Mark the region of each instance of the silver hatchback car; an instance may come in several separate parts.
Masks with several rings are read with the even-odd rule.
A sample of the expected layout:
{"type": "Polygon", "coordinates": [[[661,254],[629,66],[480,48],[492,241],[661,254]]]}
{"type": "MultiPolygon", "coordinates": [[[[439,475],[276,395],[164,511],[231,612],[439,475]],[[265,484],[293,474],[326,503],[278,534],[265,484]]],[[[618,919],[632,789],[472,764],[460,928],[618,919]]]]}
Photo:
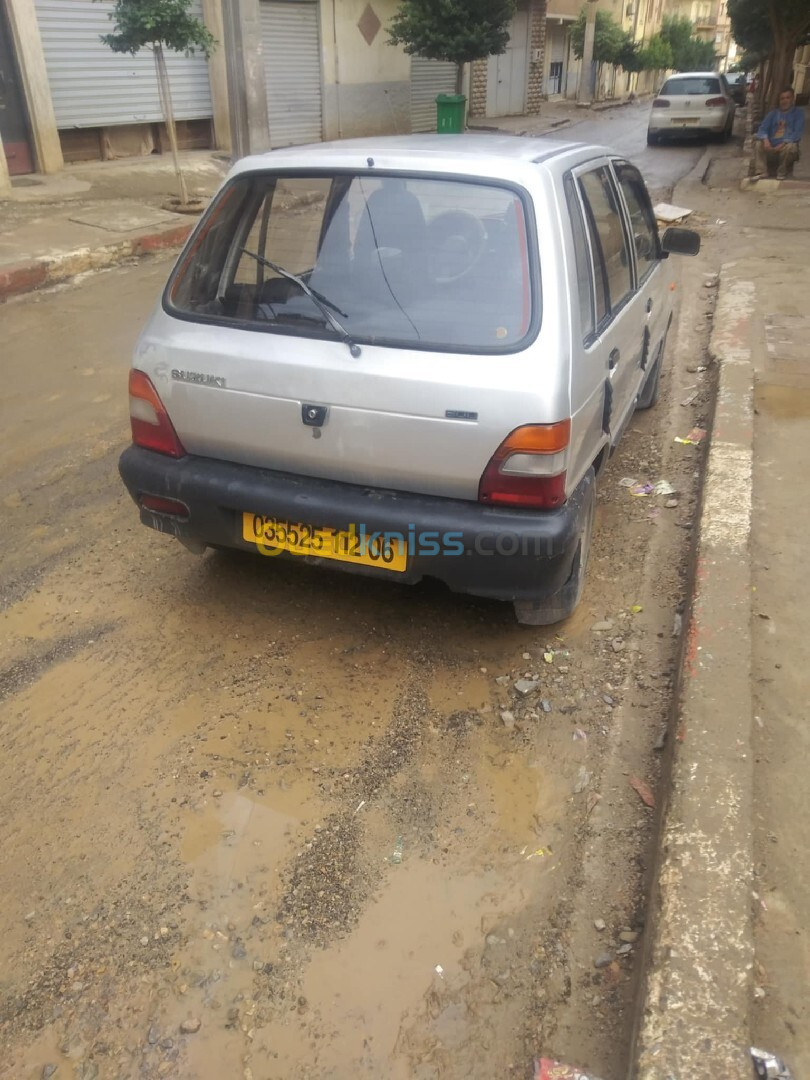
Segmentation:
{"type": "Polygon", "coordinates": [[[455,591],[513,602],[520,622],[553,624],[573,612],[582,592],[594,516],[595,480],[634,412],[656,402],[672,299],[663,264],[670,251],[696,253],[700,240],[686,229],[659,234],[643,179],[636,167],[604,148],[504,136],[446,135],[366,139],[288,149],[242,160],[232,170],[181,255],[136,349],[130,379],[132,443],[120,459],[120,472],[145,525],[175,536],[194,552],[223,545],[404,582],[437,577],[455,591]]]}

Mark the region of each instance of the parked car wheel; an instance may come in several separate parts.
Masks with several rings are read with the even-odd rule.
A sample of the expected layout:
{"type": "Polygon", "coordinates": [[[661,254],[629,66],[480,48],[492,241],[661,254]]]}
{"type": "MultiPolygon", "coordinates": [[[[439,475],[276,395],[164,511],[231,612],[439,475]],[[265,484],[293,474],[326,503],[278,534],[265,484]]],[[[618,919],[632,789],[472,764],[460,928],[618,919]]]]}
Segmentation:
{"type": "Polygon", "coordinates": [[[659,145],[660,141],[660,136],[652,132],[648,131],[647,134],[647,146],[655,146],[659,145]]]}
{"type": "Polygon", "coordinates": [[[570,616],[579,604],[585,584],[586,573],[592,538],[596,499],[595,473],[591,471],[586,505],[583,508],[578,547],[573,562],[571,574],[563,586],[554,595],[542,601],[522,600],[514,601],[514,609],[517,621],[521,624],[537,626],[552,625],[562,621],[570,616]]]}

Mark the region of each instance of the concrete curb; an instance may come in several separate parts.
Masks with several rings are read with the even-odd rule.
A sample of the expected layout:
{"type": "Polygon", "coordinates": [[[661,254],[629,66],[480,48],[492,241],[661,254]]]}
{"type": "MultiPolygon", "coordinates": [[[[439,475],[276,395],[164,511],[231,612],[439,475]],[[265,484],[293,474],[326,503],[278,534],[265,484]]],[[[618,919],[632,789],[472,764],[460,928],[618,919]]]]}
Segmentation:
{"type": "Polygon", "coordinates": [[[38,288],[63,282],[83,272],[108,267],[132,257],[138,257],[164,250],[179,248],[185,241],[196,224],[196,220],[158,230],[140,232],[120,241],[95,247],[84,247],[37,257],[20,263],[0,266],[0,303],[10,297],[30,292],[38,288]]]}
{"type": "Polygon", "coordinates": [[[671,750],[671,784],[663,822],[649,912],[651,930],[645,988],[635,1047],[635,1076],[640,1080],[684,1080],[688,1076],[748,1080],[752,1074],[749,1050],[748,1020],[754,951],[752,913],[753,854],[752,841],[753,765],[751,750],[751,574],[749,544],[752,500],[753,419],[753,368],[748,338],[755,304],[755,284],[733,278],[730,267],[723,267],[710,351],[720,366],[718,398],[708,458],[697,544],[695,584],[683,661],[676,731],[671,750]]]}

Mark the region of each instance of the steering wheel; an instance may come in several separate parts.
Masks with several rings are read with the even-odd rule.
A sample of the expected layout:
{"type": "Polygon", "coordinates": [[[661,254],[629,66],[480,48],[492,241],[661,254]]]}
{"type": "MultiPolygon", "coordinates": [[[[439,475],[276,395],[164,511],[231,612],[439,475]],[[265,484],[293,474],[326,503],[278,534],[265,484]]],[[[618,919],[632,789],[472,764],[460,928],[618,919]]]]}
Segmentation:
{"type": "Polygon", "coordinates": [[[433,280],[438,284],[447,284],[460,279],[476,265],[485,249],[487,234],[483,224],[471,213],[461,210],[449,210],[438,215],[430,222],[429,231],[433,280]]]}

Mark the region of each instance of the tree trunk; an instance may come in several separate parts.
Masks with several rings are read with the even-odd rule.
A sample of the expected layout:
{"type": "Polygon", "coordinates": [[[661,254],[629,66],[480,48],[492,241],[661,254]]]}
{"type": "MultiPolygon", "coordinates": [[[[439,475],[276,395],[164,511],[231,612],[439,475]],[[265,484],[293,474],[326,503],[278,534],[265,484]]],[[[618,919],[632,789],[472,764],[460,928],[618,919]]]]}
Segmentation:
{"type": "Polygon", "coordinates": [[[180,202],[181,206],[187,206],[189,202],[188,193],[184,175],[180,165],[175,124],[169,79],[162,46],[156,43],[153,48],[161,105],[169,139],[175,170],[177,176],[180,202]]]}

